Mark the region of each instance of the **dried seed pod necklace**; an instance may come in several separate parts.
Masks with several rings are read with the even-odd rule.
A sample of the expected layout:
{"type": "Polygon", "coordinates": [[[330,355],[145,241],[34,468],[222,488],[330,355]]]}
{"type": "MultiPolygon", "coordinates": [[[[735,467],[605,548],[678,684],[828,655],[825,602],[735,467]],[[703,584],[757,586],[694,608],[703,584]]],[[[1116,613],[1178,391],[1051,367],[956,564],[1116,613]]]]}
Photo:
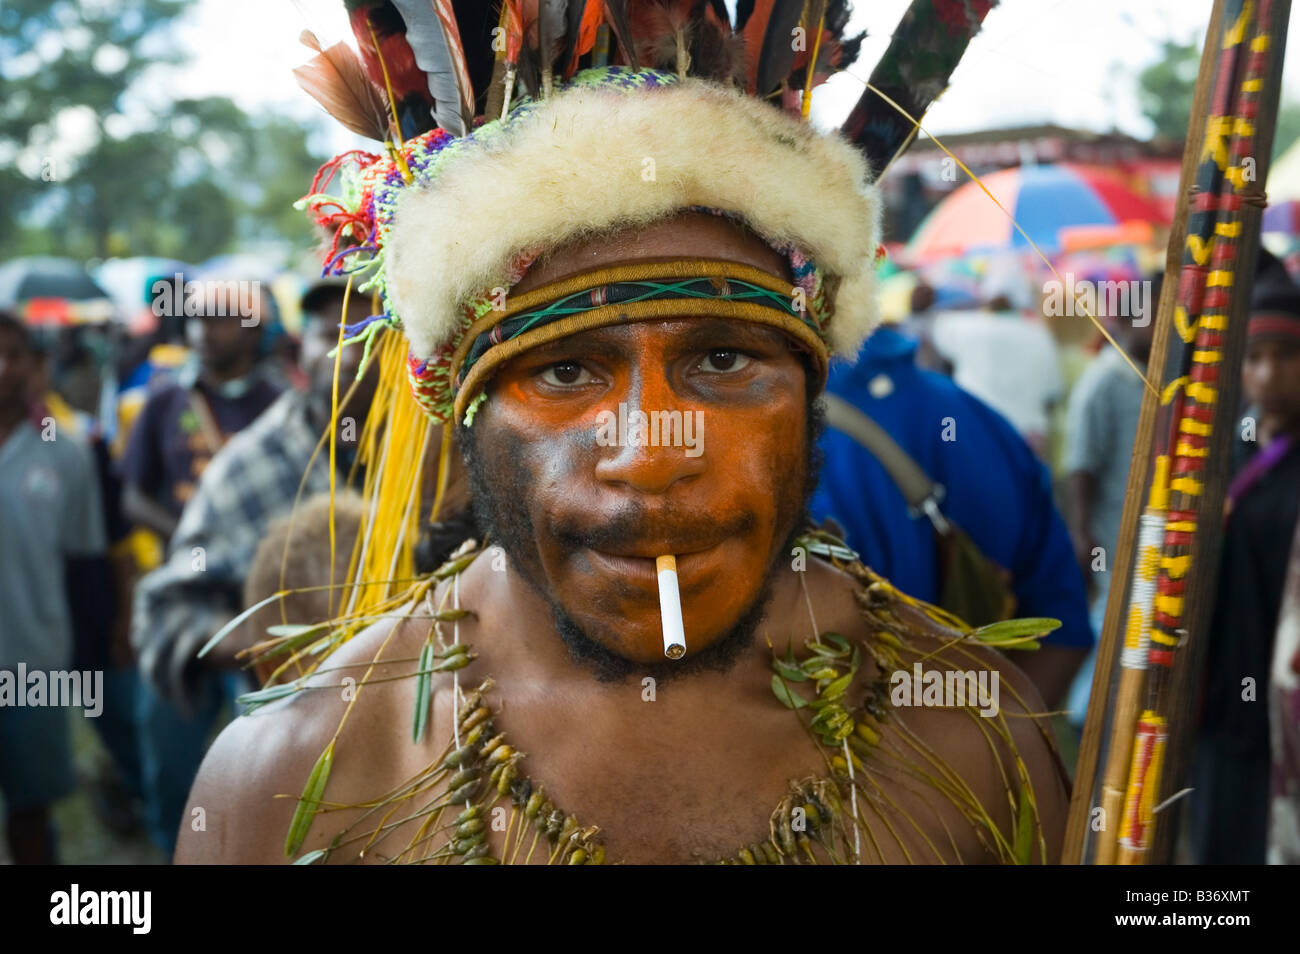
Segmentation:
{"type": "MultiPolygon", "coordinates": [[[[889,675],[913,660],[982,662],[961,643],[971,639],[997,648],[1022,644],[1055,621],[1014,621],[974,630],[938,609],[901,594],[837,543],[818,536],[804,539],[810,551],[826,558],[858,581],[856,597],[869,635],[855,642],[835,632],[820,633],[806,583],[803,590],[813,637],[804,641],[807,654],[799,658],[790,646],[783,657],[773,652],[772,690],[778,702],[791,710],[822,754],[828,777],[793,780],[771,816],[767,833],[717,864],[780,864],[881,862],[895,858],[933,863],[964,860],[951,830],[937,843],[896,796],[903,791],[948,801],[969,824],[985,851],[1007,863],[1047,857],[1032,786],[1003,715],[984,720],[973,705],[963,706],[983,732],[996,759],[996,739],[1010,750],[1013,772],[998,760],[1014,819],[1009,833],[1001,831],[976,793],[889,707],[889,675]],[[924,653],[912,645],[912,636],[925,630],[949,638],[940,651],[924,653]],[[869,678],[862,665],[868,657],[875,665],[869,678]]],[[[483,550],[464,548],[418,589],[434,620],[419,660],[413,734],[418,742],[426,726],[432,672],[452,672],[453,736],[438,759],[393,791],[361,806],[362,815],[332,838],[330,846],[301,856],[296,863],[317,863],[365,839],[361,857],[380,855],[389,863],[531,863],[535,855],[549,864],[602,864],[607,854],[598,826],[586,826],[552,801],[543,785],[520,772],[523,758],[497,729],[491,677],[463,695],[458,670],[477,657],[460,638],[459,576],[483,550]],[[393,832],[418,820],[414,835],[401,847],[386,845],[393,832]],[[505,813],[507,819],[498,854],[489,843],[489,827],[505,813]],[[438,608],[432,606],[432,582],[451,577],[438,608]],[[442,624],[451,623],[451,640],[444,639],[442,624]]],[[[321,804],[328,773],[313,773],[295,816],[299,846],[321,804]]],[[[337,646],[336,632],[323,632],[317,642],[337,646]]]]}

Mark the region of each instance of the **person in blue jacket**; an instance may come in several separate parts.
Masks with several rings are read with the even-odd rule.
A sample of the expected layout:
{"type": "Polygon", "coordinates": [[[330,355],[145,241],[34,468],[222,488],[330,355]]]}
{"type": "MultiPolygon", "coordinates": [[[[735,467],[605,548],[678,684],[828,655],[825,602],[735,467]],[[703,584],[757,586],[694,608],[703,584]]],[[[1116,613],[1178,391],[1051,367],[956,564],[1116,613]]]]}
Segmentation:
{"type": "MultiPolygon", "coordinates": [[[[834,364],[826,391],[847,401],[879,424],[945,493],[939,509],[974,541],[983,554],[1011,573],[1017,617],[1049,617],[1061,620],[1061,627],[1047,637],[1038,651],[1012,653],[1013,660],[1032,678],[1051,707],[1062,703],[1072,678],[1093,644],[1083,578],[1064,522],[1053,501],[1049,472],[1006,419],[943,375],[916,367],[917,341],[892,327],[883,325],[868,339],[856,365],[834,364]]],[[[938,547],[932,523],[924,514],[911,515],[902,493],[876,457],[848,434],[828,426],[819,442],[825,457],[821,480],[810,507],[814,519],[832,518],[845,530],[847,544],[860,553],[864,562],[910,596],[938,604],[941,584],[938,547]]]]}

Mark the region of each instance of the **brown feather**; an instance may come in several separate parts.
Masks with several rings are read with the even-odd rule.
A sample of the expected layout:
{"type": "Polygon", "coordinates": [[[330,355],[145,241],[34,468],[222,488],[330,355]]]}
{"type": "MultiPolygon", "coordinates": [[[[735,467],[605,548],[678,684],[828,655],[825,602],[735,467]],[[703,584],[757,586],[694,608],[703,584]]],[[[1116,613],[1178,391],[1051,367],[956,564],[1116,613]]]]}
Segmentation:
{"type": "Polygon", "coordinates": [[[692,74],[728,85],[745,87],[745,49],[743,37],[730,31],[729,25],[723,27],[711,16],[696,25],[694,38],[691,44],[692,74]]]}
{"type": "Polygon", "coordinates": [[[703,18],[703,0],[643,0],[639,3],[629,4],[628,18],[637,56],[642,65],[667,70],[677,70],[682,63],[689,60],[694,37],[703,18]]]}
{"type": "Polygon", "coordinates": [[[311,60],[292,70],[298,84],[332,116],[350,130],[360,135],[382,142],[388,138],[388,108],[385,95],[368,77],[357,53],[343,41],[324,50],[312,31],[304,30],[300,36],[301,43],[318,52],[311,60]]]}

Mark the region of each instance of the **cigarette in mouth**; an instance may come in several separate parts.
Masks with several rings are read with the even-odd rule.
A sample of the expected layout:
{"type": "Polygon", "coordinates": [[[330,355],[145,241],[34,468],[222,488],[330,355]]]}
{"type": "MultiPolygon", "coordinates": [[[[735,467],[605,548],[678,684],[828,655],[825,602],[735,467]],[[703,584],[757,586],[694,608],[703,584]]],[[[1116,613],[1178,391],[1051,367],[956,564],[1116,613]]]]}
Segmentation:
{"type": "Polygon", "coordinates": [[[663,631],[664,650],[665,656],[671,659],[680,659],[686,652],[683,621],[675,557],[670,554],[657,557],[656,564],[663,631]]]}

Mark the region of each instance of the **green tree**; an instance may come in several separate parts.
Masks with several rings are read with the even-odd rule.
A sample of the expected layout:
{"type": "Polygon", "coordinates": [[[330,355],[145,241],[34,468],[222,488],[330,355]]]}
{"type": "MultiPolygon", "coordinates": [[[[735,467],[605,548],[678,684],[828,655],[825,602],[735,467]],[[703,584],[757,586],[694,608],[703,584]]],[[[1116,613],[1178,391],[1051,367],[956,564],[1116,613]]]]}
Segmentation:
{"type": "Polygon", "coordinates": [[[45,251],[82,258],[151,253],[195,262],[232,249],[240,240],[278,238],[305,245],[312,235],[305,217],[290,208],[321,160],[310,153],[302,125],[274,116],[250,117],[221,96],[156,103],[166,75],[182,59],[171,38],[173,23],[185,7],[177,0],[6,0],[0,8],[0,222],[0,256],[45,251]],[[139,118],[139,90],[146,88],[152,108],[145,120],[139,118]]]}
{"type": "MultiPolygon", "coordinates": [[[[1139,100],[1144,113],[1154,124],[1157,136],[1175,140],[1182,140],[1187,133],[1201,51],[1198,45],[1165,41],[1160,59],[1143,70],[1138,76],[1139,100]]],[[[1283,101],[1279,106],[1272,150],[1273,159],[1300,138],[1300,104],[1283,101]]]]}
{"type": "Polygon", "coordinates": [[[1159,59],[1141,71],[1138,78],[1139,102],[1144,114],[1153,122],[1157,136],[1174,140],[1182,140],[1186,135],[1201,51],[1198,45],[1164,41],[1159,59]]]}
{"type": "Polygon", "coordinates": [[[1271,157],[1275,159],[1300,138],[1300,103],[1283,101],[1279,107],[1271,157]]]}

